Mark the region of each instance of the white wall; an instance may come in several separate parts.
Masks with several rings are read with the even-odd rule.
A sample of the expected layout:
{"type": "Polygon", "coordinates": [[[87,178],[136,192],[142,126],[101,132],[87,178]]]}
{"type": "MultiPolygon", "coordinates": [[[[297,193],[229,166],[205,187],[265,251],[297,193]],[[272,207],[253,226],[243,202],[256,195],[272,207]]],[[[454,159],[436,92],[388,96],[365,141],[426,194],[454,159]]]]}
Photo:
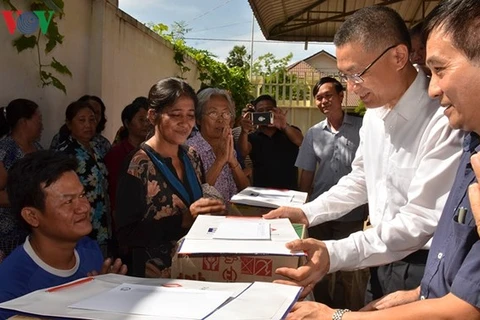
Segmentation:
{"type": "MultiPolygon", "coordinates": [[[[108,121],[104,135],[111,140],[121,123],[120,116],[122,109],[136,97],[140,95],[146,96],[151,86],[161,78],[180,75],[178,68],[173,60],[173,50],[169,44],[131,17],[117,8],[115,4],[104,0],[75,0],[65,1],[65,16],[59,22],[59,31],[65,36],[63,44],[56,47],[42,63],[48,63],[52,56],[69,68],[73,74],[72,78],[56,74],[67,87],[67,95],[53,87],[42,88],[38,73],[37,51],[28,50],[18,54],[10,42],[21,34],[10,35],[4,23],[0,23],[1,66],[0,87],[0,106],[6,105],[10,100],[20,97],[30,99],[38,103],[43,114],[44,130],[41,142],[44,147],[48,147],[53,136],[64,121],[64,110],[68,104],[85,94],[99,95],[106,104],[108,121]]],[[[192,62],[187,63],[191,70],[184,76],[196,90],[199,86],[196,68],[192,62]]],[[[19,0],[14,3],[20,9],[29,11],[24,2],[19,0]]]]}

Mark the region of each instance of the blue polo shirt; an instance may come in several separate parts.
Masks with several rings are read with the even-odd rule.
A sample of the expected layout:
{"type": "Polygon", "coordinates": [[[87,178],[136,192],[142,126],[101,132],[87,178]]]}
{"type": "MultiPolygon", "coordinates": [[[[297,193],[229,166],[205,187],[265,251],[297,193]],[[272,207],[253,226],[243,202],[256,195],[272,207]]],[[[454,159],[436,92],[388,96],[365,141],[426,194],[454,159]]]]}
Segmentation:
{"type": "Polygon", "coordinates": [[[465,137],[463,153],[455,181],[446,203],[432,242],[423,279],[421,283],[421,299],[442,297],[450,293],[478,308],[480,307],[480,243],[468,196],[468,186],[476,181],[475,174],[470,163],[470,156],[480,151],[480,141],[478,135],[471,133],[465,137]],[[461,207],[468,208],[464,223],[458,223],[457,209],[461,207]]]}

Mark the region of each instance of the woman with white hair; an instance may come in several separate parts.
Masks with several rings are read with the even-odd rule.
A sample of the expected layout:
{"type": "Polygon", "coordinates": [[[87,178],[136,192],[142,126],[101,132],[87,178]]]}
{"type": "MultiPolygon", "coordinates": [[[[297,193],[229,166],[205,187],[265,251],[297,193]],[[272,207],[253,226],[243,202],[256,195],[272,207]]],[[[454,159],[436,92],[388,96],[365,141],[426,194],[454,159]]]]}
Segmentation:
{"type": "Polygon", "coordinates": [[[234,103],[229,93],[225,90],[214,88],[208,88],[198,92],[199,107],[196,111],[196,121],[199,129],[199,133],[188,139],[187,144],[193,147],[200,156],[206,176],[206,182],[216,188],[223,197],[225,201],[229,201],[232,196],[249,185],[249,181],[237,159],[230,124],[231,120],[234,115],[234,103]]]}

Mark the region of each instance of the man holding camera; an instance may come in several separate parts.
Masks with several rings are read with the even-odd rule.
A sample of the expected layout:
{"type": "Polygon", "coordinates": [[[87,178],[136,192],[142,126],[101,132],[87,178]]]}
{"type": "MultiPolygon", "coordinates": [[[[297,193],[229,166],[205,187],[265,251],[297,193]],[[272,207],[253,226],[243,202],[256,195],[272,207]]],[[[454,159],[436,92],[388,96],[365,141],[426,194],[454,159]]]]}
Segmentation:
{"type": "Polygon", "coordinates": [[[286,113],[277,108],[276,100],[269,95],[262,95],[253,101],[255,112],[249,112],[242,118],[241,123],[242,130],[239,139],[239,148],[243,157],[249,155],[253,163],[253,186],[262,187],[280,188],[294,190],[298,189],[298,173],[295,163],[299,148],[303,140],[303,136],[300,130],[296,127],[289,125],[286,120],[286,113]],[[258,126],[255,131],[256,124],[258,126]]]}

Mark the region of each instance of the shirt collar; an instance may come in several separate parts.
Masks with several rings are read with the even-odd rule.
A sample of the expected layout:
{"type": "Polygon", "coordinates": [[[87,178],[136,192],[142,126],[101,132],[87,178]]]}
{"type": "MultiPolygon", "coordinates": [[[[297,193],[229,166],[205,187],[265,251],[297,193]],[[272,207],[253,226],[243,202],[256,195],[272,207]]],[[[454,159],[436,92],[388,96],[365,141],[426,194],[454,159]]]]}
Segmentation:
{"type": "Polygon", "coordinates": [[[395,106],[391,109],[383,107],[377,109],[378,114],[380,118],[386,120],[388,116],[392,111],[399,115],[407,121],[411,118],[417,116],[417,109],[422,99],[425,99],[425,96],[428,95],[428,88],[429,82],[427,77],[423,71],[419,70],[415,79],[399,100],[395,106]]]}
{"type": "MultiPolygon", "coordinates": [[[[353,116],[348,114],[347,112],[344,112],[344,115],[341,128],[337,131],[340,131],[342,127],[346,124],[351,125],[353,124],[353,120],[352,118],[353,116]]],[[[328,119],[325,119],[323,129],[327,129],[331,131],[331,127],[328,121],[328,119]]]]}
{"type": "Polygon", "coordinates": [[[466,152],[472,153],[476,152],[480,152],[480,139],[479,135],[474,132],[470,132],[465,138],[463,144],[463,150],[466,152]]]}

